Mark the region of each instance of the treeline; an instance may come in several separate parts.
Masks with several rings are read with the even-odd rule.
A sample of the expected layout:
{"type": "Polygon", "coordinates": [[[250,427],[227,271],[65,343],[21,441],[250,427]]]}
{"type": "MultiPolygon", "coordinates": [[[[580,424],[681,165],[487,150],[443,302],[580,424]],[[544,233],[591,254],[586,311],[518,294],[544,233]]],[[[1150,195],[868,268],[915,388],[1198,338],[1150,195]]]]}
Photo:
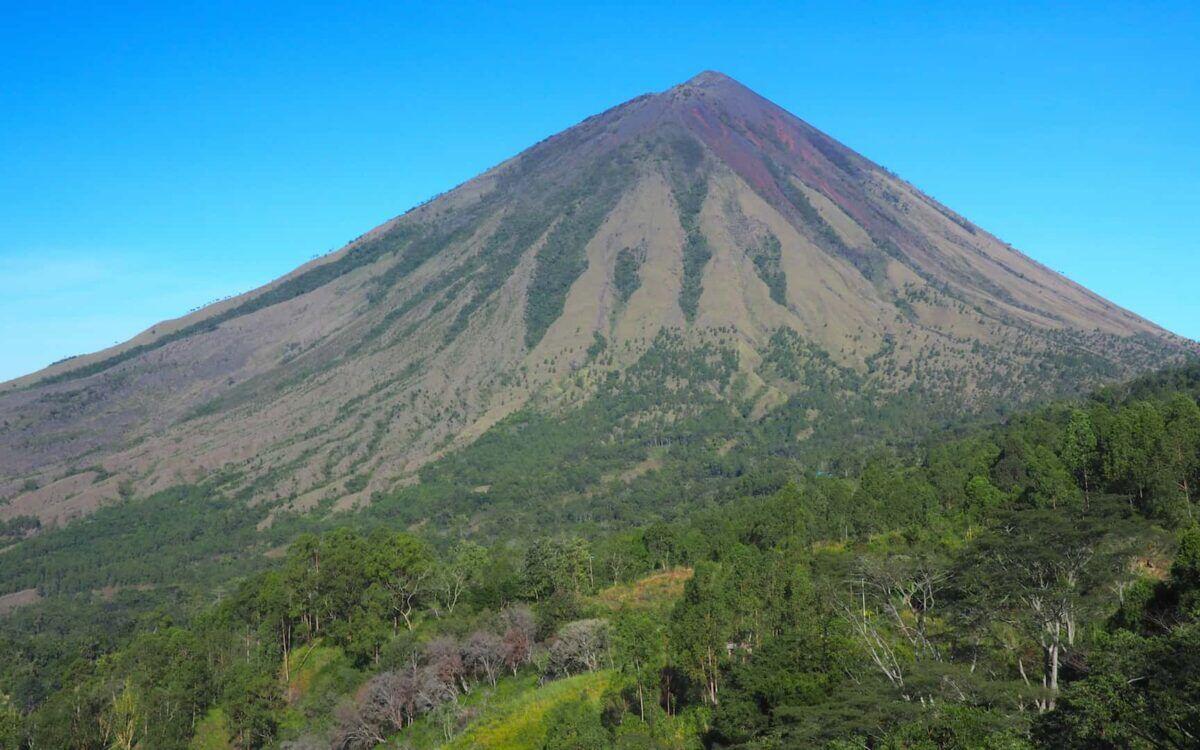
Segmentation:
{"type": "Polygon", "coordinates": [[[9,746],[80,748],[186,748],[199,724],[212,707],[222,710],[232,742],[239,748],[267,747],[278,740],[289,681],[315,649],[335,647],[367,678],[356,699],[347,698],[317,719],[325,723],[323,744],[349,749],[371,747],[425,715],[444,725],[447,735],[467,716],[457,700],[483,681],[493,686],[501,676],[531,669],[546,680],[614,666],[608,620],[585,615],[584,598],[612,581],[649,568],[648,558],[630,535],[595,546],[576,538],[538,540],[518,556],[503,548],[491,551],[465,540],[439,555],[415,535],[381,531],[365,535],[344,528],[320,536],[304,535],[293,542],[282,564],[247,581],[215,608],[186,628],[165,618],[143,624],[144,631],[113,655],[84,654],[63,678],[64,687],[39,706],[19,728],[14,707],[9,706],[9,746]]]}

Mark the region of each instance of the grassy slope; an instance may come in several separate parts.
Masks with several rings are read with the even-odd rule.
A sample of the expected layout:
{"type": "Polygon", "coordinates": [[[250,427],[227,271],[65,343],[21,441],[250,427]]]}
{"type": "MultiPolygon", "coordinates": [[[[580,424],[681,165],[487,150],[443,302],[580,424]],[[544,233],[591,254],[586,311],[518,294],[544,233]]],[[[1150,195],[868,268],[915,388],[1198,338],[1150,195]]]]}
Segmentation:
{"type": "Polygon", "coordinates": [[[614,585],[598,593],[591,601],[599,606],[614,612],[624,608],[637,609],[666,610],[682,595],[684,586],[693,574],[692,568],[678,567],[651,575],[633,582],[614,585]]]}
{"type": "Polygon", "coordinates": [[[233,750],[226,714],[221,708],[213,708],[205,715],[197,725],[195,734],[190,745],[190,750],[233,750]]]}
{"type": "Polygon", "coordinates": [[[467,750],[473,748],[492,750],[534,750],[540,746],[546,731],[543,719],[548,712],[560,704],[585,696],[589,700],[595,701],[616,676],[610,669],[550,682],[538,687],[535,675],[505,681],[504,685],[488,695],[482,695],[477,699],[480,715],[464,731],[442,747],[448,750],[467,750]]]}
{"type": "MultiPolygon", "coordinates": [[[[462,700],[463,707],[476,714],[463,731],[446,743],[440,727],[427,716],[396,737],[418,748],[442,748],[446,750],[465,750],[469,748],[484,748],[494,750],[520,750],[539,748],[545,733],[544,716],[560,704],[583,697],[596,701],[603,691],[620,678],[613,670],[603,670],[541,684],[536,675],[529,674],[501,679],[495,688],[480,686],[462,700]]],[[[674,568],[634,581],[609,587],[590,599],[591,604],[602,610],[615,611],[627,607],[667,611],[682,593],[684,584],[692,575],[691,568],[674,568]]]]}

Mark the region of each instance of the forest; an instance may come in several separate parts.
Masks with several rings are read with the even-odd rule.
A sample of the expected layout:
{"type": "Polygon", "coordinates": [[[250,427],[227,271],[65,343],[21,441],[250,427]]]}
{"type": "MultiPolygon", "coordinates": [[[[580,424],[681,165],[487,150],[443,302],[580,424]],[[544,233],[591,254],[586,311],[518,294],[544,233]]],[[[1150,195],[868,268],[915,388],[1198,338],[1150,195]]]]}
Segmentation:
{"type": "MultiPolygon", "coordinates": [[[[246,748],[505,747],[554,748],[1191,748],[1200,744],[1200,405],[1200,368],[1193,365],[1020,414],[999,425],[931,440],[910,451],[877,451],[831,471],[804,470],[795,460],[765,457],[702,498],[680,498],[671,517],[629,512],[603,527],[587,520],[478,535],[459,522],[440,534],[385,511],[324,525],[280,524],[273,550],[235,576],[213,572],[242,564],[221,549],[250,543],[233,533],[253,511],[193,488],[156,499],[157,507],[198,506],[195,517],[175,523],[161,541],[202,539],[209,559],[179,580],[111,592],[104,627],[70,598],[113,579],[122,537],[57,568],[28,571],[48,603],[0,619],[0,748],[246,748]]],[[[35,529],[23,519],[2,530],[13,539],[35,529]]],[[[137,522],[128,514],[94,522],[123,529],[137,522]]],[[[37,543],[71,545],[47,533],[37,543]]]]}

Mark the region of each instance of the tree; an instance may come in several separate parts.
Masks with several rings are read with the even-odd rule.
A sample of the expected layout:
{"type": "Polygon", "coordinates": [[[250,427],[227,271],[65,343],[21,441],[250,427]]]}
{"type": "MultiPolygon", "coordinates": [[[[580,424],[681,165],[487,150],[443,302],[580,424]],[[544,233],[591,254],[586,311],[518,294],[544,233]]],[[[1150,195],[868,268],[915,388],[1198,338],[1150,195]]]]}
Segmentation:
{"type": "Polygon", "coordinates": [[[469,686],[466,681],[467,670],[459,644],[450,636],[439,636],[430,641],[426,646],[426,656],[427,664],[439,681],[455,690],[461,689],[464,694],[469,692],[469,686]]]}
{"type": "Polygon", "coordinates": [[[320,609],[318,605],[321,550],[320,540],[315,534],[307,533],[297,537],[289,547],[287,558],[283,571],[283,586],[290,593],[289,614],[300,619],[308,635],[313,636],[320,632],[320,609]]]}
{"type": "Polygon", "coordinates": [[[523,606],[511,606],[501,612],[501,620],[506,628],[502,637],[503,661],[505,665],[515,676],[519,668],[530,661],[537,631],[537,625],[532,611],[523,606]]]}
{"type": "Polygon", "coordinates": [[[389,671],[381,673],[368,681],[364,694],[362,715],[379,724],[393,730],[402,729],[416,719],[417,711],[417,700],[414,668],[401,671],[389,671]]]}
{"type": "Polygon", "coordinates": [[[463,712],[456,699],[452,698],[437,705],[430,709],[430,718],[435,726],[439,727],[445,740],[450,740],[463,717],[463,712]]]}
{"type": "Polygon", "coordinates": [[[276,678],[266,665],[259,665],[252,662],[238,662],[226,672],[222,701],[237,747],[241,750],[251,750],[265,746],[274,738],[277,725],[276,718],[282,703],[276,678]]]}
{"type": "Polygon", "coordinates": [[[587,619],[570,622],[564,625],[551,641],[548,652],[547,670],[550,674],[568,676],[575,673],[600,669],[609,647],[608,621],[601,619],[587,619]]]}
{"type": "Polygon", "coordinates": [[[360,706],[351,699],[346,699],[339,703],[334,711],[334,717],[338,727],[334,735],[332,746],[337,750],[369,750],[385,742],[387,737],[381,724],[366,712],[370,705],[360,706]]]}
{"type": "Polygon", "coordinates": [[[729,607],[725,571],[716,563],[704,563],[696,566],[695,573],[685,586],[683,595],[672,611],[669,628],[672,661],[681,667],[686,674],[702,686],[702,697],[705,702],[715,706],[719,701],[719,686],[722,668],[728,658],[733,621],[733,613],[729,607]]]}
{"type": "Polygon", "coordinates": [[[473,633],[464,643],[462,649],[464,660],[468,668],[487,679],[490,685],[494,687],[496,683],[497,673],[504,663],[504,643],[500,636],[485,630],[480,630],[473,633]]]}
{"type": "Polygon", "coordinates": [[[843,604],[844,616],[878,670],[897,688],[905,689],[903,661],[910,659],[940,662],[944,657],[931,624],[938,619],[937,607],[948,585],[949,574],[942,564],[926,556],[893,555],[883,559],[860,559],[851,587],[851,596],[843,604]],[[898,644],[905,644],[906,657],[902,661],[898,644]]]}
{"type": "MultiPolygon", "coordinates": [[[[973,543],[961,573],[968,600],[990,613],[985,619],[1005,621],[1038,646],[1042,656],[1041,696],[1036,699],[1040,711],[1052,710],[1059,690],[1060,670],[1066,651],[1073,647],[1086,609],[1086,595],[1111,579],[1118,557],[1116,550],[1102,549],[1099,543],[1112,519],[1071,516],[1045,508],[1018,510],[1004,515],[973,543]]],[[[1016,666],[1022,680],[1029,684],[1029,670],[1019,654],[1016,666]]]]}
{"type": "Polygon", "coordinates": [[[999,508],[1004,499],[1004,493],[990,483],[987,477],[982,475],[975,475],[970,478],[965,485],[964,492],[968,509],[977,517],[986,517],[999,508]]]}
{"type": "Polygon", "coordinates": [[[488,564],[488,555],[486,549],[473,542],[465,540],[457,543],[452,549],[449,561],[439,567],[434,578],[438,601],[447,612],[452,614],[459,600],[468,587],[478,580],[488,564]]]}
{"type": "Polygon", "coordinates": [[[596,556],[599,568],[607,573],[607,577],[613,585],[627,579],[629,574],[646,570],[652,566],[641,532],[617,533],[598,542],[597,541],[596,556]]]}
{"type": "Polygon", "coordinates": [[[1054,508],[1074,506],[1082,497],[1079,489],[1063,462],[1046,445],[1035,445],[1027,455],[1027,469],[1029,480],[1029,485],[1026,491],[1026,498],[1033,506],[1054,508]]]}
{"type": "Polygon", "coordinates": [[[372,545],[375,553],[373,563],[384,585],[391,595],[391,606],[393,613],[403,619],[408,630],[413,630],[413,615],[421,605],[428,588],[428,584],[433,572],[433,560],[428,547],[414,536],[404,533],[399,533],[372,545]]]}
{"type": "Polygon", "coordinates": [[[613,630],[613,643],[618,667],[632,678],[637,696],[640,719],[645,720],[645,693],[657,683],[660,669],[665,663],[665,634],[661,625],[646,612],[634,610],[622,610],[615,619],[613,630]]]}
{"type": "MultiPolygon", "coordinates": [[[[1170,571],[1171,583],[1177,594],[1177,598],[1186,604],[1200,594],[1200,526],[1194,525],[1180,533],[1179,543],[1170,571]]],[[[1200,611],[1196,611],[1192,616],[1200,618],[1200,611]]]]}
{"type": "Polygon", "coordinates": [[[844,677],[844,671],[834,668],[837,659],[831,660],[831,645],[820,627],[802,627],[770,638],[745,661],[736,661],[730,664],[722,690],[720,704],[716,707],[713,718],[714,732],[721,741],[717,746],[739,746],[762,734],[770,727],[795,721],[826,701],[830,687],[844,677]]]}
{"type": "Polygon", "coordinates": [[[1155,459],[1164,429],[1162,416],[1154,404],[1144,401],[1137,401],[1120,409],[1102,436],[1102,460],[1105,478],[1116,488],[1130,492],[1140,501],[1144,501],[1146,491],[1152,483],[1155,469],[1155,459]]]}
{"type": "Polygon", "coordinates": [[[592,557],[587,543],[577,538],[563,539],[539,539],[529,546],[525,555],[524,575],[527,594],[537,601],[557,594],[562,595],[578,596],[591,585],[592,579],[592,557]]]}
{"type": "Polygon", "coordinates": [[[1090,491],[1090,481],[1099,458],[1098,447],[1098,439],[1091,418],[1088,413],[1080,409],[1072,409],[1063,437],[1062,458],[1064,463],[1081,484],[1086,502],[1090,491]]]}
{"type": "Polygon", "coordinates": [[[662,522],[658,522],[647,527],[643,533],[643,542],[648,554],[655,565],[663,570],[675,563],[678,544],[677,531],[674,527],[662,522]]]}
{"type": "Polygon", "coordinates": [[[1192,499],[1195,492],[1197,477],[1200,472],[1200,408],[1192,398],[1178,393],[1166,406],[1166,416],[1162,444],[1162,459],[1173,490],[1182,495],[1188,521],[1195,519],[1192,499]]]}
{"type": "Polygon", "coordinates": [[[290,656],[292,647],[294,626],[293,609],[290,592],[283,574],[278,571],[268,571],[260,580],[257,588],[255,605],[256,615],[265,626],[278,640],[281,651],[285,681],[290,680],[290,656]]]}
{"type": "Polygon", "coordinates": [[[343,641],[351,628],[350,623],[360,608],[363,591],[380,578],[381,571],[375,566],[376,560],[372,553],[377,545],[369,542],[356,532],[348,528],[337,528],[322,537],[320,541],[320,569],[316,572],[317,602],[325,629],[331,628],[336,624],[341,624],[341,637],[343,641]]]}
{"type": "Polygon", "coordinates": [[[75,685],[69,692],[55,694],[43,704],[32,718],[29,734],[29,746],[39,748],[61,748],[73,750],[106,750],[113,740],[97,718],[111,707],[112,695],[111,688],[96,680],[93,672],[89,668],[85,673],[77,667],[73,669],[75,685]]]}
{"type": "Polygon", "coordinates": [[[1128,603],[1109,624],[1113,632],[1101,633],[1086,661],[1084,677],[1066,685],[1054,711],[1041,716],[1033,728],[1040,747],[1088,750],[1095,748],[1128,748],[1139,750],[1154,748],[1193,748],[1200,742],[1200,606],[1200,530],[1194,527],[1184,532],[1168,580],[1156,583],[1150,595],[1128,603]],[[1124,611],[1132,606],[1146,610],[1140,614],[1124,611]]]}

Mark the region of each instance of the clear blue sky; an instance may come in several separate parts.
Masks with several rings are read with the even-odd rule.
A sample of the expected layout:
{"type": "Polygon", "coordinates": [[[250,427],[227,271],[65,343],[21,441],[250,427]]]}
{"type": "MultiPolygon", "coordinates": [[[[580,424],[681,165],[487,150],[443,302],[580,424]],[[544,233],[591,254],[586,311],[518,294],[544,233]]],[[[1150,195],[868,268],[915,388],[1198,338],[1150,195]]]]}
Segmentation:
{"type": "Polygon", "coordinates": [[[534,5],[360,3],[7,3],[0,26],[0,379],[18,376],[64,356],[101,348],[206,302],[259,285],[584,117],[643,92],[662,90],[708,67],[724,71],[898,174],[1039,260],[1177,333],[1200,337],[1200,2],[1167,3],[717,3],[676,10],[665,4],[602,9],[569,3],[534,5]]]}

